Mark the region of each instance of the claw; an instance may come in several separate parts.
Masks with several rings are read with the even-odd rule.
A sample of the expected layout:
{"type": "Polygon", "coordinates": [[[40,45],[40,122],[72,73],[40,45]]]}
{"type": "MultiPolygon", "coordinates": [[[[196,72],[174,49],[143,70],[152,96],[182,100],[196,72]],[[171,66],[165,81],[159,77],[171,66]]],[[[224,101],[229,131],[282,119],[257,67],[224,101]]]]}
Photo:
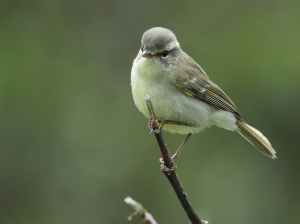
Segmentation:
{"type": "Polygon", "coordinates": [[[162,127],[164,123],[162,120],[158,119],[149,119],[148,128],[150,129],[150,133],[154,132],[155,133],[157,134],[160,133],[162,127]]]}
{"type": "Polygon", "coordinates": [[[169,168],[165,166],[163,158],[160,158],[161,166],[161,171],[167,172],[169,173],[175,171],[177,169],[177,165],[174,159],[172,159],[173,163],[173,164],[172,168],[169,168]]]}

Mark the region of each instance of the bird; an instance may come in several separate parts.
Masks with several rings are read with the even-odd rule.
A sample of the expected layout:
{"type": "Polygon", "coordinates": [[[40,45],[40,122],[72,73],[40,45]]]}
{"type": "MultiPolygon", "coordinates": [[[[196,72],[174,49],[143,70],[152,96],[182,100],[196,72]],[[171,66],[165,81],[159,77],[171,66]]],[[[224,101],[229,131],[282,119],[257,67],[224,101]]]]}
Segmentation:
{"type": "Polygon", "coordinates": [[[261,152],[266,155],[272,158],[276,158],[276,153],[268,139],[259,131],[246,123],[238,111],[232,100],[226,95],[224,91],[215,84],[198,64],[186,53],[181,48],[174,33],[170,29],[159,27],[155,27],[146,31],[143,35],[141,41],[141,46],[137,55],[133,62],[131,73],[131,84],[133,99],[138,110],[148,118],[150,117],[144,98],[146,96],[150,97],[156,115],[162,122],[162,129],[172,133],[184,134],[189,136],[193,134],[198,133],[211,126],[217,126],[224,129],[237,132],[261,152]]]}

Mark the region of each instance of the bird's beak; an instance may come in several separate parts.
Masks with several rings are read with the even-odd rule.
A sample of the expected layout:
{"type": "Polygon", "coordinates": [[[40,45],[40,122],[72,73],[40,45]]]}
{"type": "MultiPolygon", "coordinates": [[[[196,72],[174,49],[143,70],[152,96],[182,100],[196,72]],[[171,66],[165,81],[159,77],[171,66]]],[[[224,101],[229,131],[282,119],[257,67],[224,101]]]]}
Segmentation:
{"type": "Polygon", "coordinates": [[[158,56],[150,53],[150,52],[145,51],[142,55],[142,57],[147,58],[158,58],[158,56]]]}

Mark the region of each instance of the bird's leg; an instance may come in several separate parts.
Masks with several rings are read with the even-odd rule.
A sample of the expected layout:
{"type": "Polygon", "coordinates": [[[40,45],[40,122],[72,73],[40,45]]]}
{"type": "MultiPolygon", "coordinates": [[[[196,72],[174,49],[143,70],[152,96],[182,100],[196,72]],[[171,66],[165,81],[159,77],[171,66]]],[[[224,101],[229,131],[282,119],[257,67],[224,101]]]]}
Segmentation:
{"type": "Polygon", "coordinates": [[[175,171],[177,168],[176,162],[175,161],[179,155],[185,145],[190,137],[191,137],[192,134],[190,132],[185,139],[177,150],[175,154],[171,157],[173,162],[173,164],[172,168],[168,168],[164,165],[164,161],[162,157],[160,160],[161,164],[161,170],[167,172],[175,171]]]}
{"type": "Polygon", "coordinates": [[[169,120],[163,120],[164,124],[170,124],[179,125],[193,127],[195,126],[184,122],[173,121],[169,120]]]}
{"type": "Polygon", "coordinates": [[[169,120],[161,119],[156,117],[152,117],[149,119],[148,128],[149,128],[151,132],[158,133],[160,132],[163,126],[163,125],[168,124],[179,125],[193,127],[193,125],[187,124],[189,123],[173,121],[169,120]]]}
{"type": "Polygon", "coordinates": [[[175,153],[172,157],[173,161],[175,161],[179,155],[185,145],[190,137],[191,137],[192,134],[190,132],[185,139],[175,153]]]}

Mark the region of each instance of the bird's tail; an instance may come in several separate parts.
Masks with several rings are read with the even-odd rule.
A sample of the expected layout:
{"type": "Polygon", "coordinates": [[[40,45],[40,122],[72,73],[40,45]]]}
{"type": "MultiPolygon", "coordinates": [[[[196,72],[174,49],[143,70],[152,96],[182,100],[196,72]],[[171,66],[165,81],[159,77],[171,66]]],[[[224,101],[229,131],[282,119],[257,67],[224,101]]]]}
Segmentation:
{"type": "Polygon", "coordinates": [[[239,120],[237,120],[236,125],[237,125],[239,129],[237,130],[240,135],[241,135],[254,146],[258,149],[264,154],[274,159],[275,157],[276,159],[276,153],[272,146],[266,137],[259,131],[247,124],[243,121],[239,120]]]}

